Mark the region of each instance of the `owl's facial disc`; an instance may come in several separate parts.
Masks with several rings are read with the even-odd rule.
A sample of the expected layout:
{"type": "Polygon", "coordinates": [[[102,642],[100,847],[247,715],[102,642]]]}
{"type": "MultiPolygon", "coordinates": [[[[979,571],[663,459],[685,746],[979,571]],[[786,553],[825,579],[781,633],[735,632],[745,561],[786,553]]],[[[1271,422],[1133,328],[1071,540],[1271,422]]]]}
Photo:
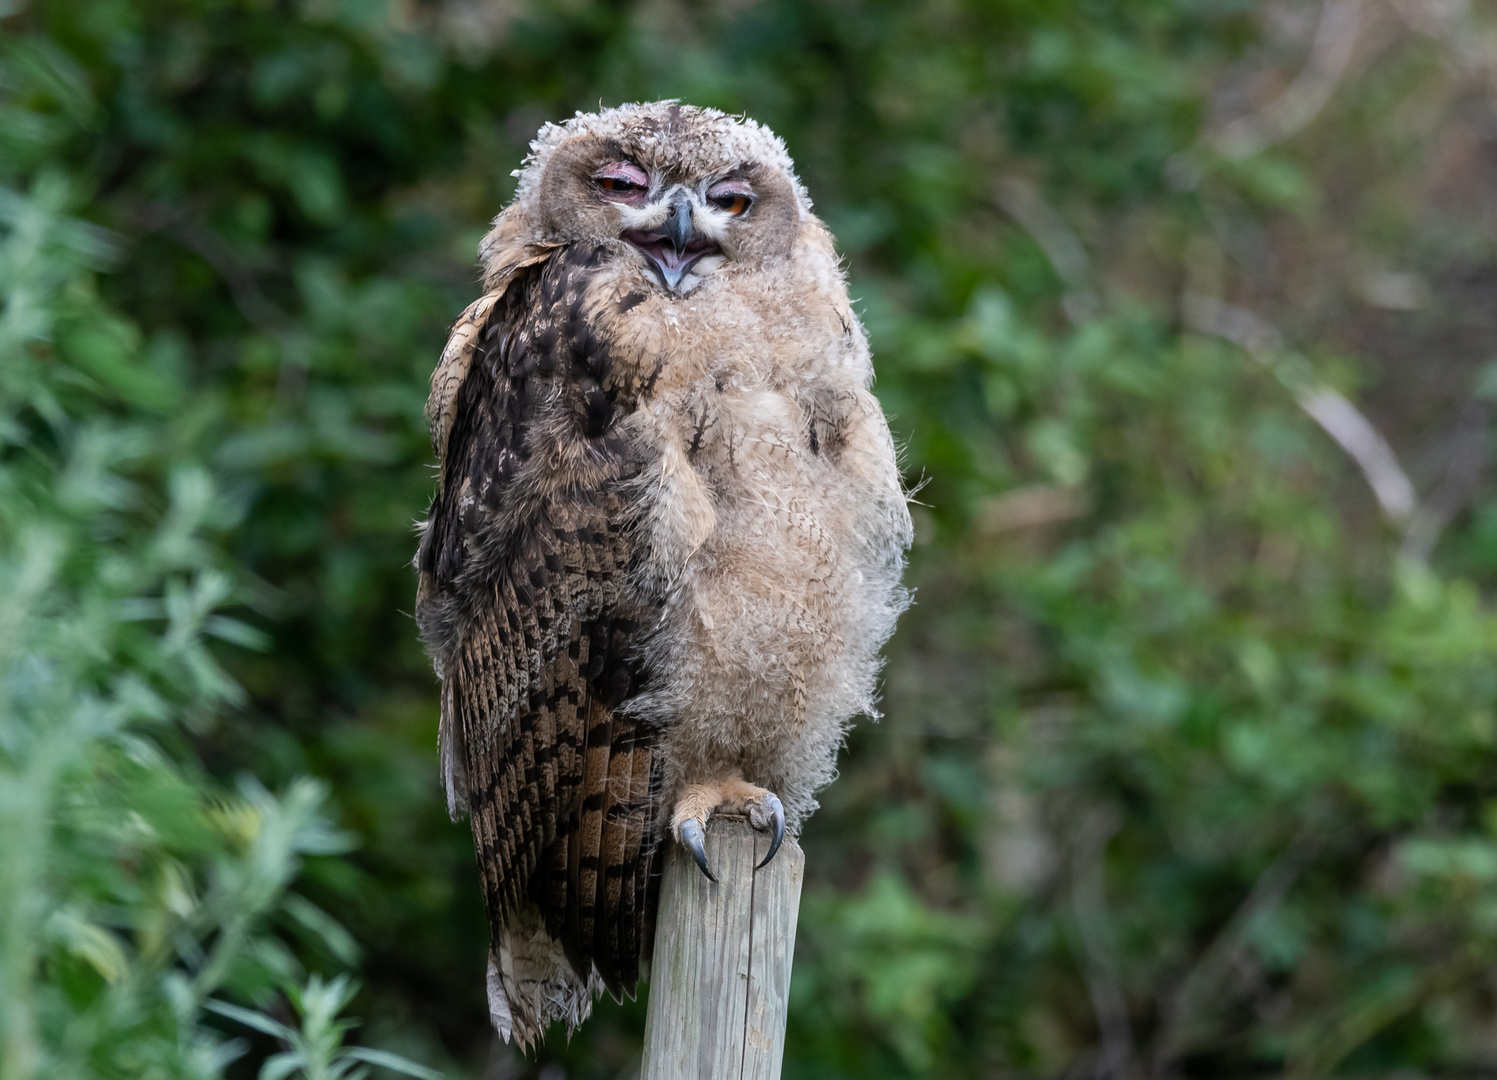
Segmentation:
{"type": "Polygon", "coordinates": [[[643,254],[665,288],[672,293],[683,293],[697,282],[688,275],[705,258],[724,255],[720,243],[728,221],[747,212],[755,196],[746,181],[732,177],[693,191],[681,185],[668,188],[651,201],[650,179],[640,167],[626,161],[607,165],[593,176],[604,199],[619,205],[624,230],[621,237],[643,254]]]}

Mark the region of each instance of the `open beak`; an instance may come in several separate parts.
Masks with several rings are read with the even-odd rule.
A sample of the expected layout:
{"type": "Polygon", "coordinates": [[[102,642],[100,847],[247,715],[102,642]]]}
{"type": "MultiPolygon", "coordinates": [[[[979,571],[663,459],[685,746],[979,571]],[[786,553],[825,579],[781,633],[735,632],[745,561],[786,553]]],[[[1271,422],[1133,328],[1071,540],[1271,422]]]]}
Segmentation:
{"type": "Polygon", "coordinates": [[[677,291],[680,281],[700,259],[710,254],[721,253],[718,244],[709,238],[697,236],[692,224],[690,203],[685,193],[678,191],[671,207],[669,215],[660,229],[651,231],[633,230],[624,234],[624,238],[648,257],[658,271],[666,288],[672,292],[677,291]]]}

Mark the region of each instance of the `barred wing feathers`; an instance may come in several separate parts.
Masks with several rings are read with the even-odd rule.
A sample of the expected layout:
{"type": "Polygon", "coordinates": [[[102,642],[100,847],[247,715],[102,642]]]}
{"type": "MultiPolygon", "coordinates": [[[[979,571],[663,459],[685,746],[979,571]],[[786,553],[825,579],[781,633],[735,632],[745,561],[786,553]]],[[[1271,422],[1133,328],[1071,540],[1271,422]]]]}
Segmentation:
{"type": "Polygon", "coordinates": [[[627,572],[634,554],[627,485],[641,470],[616,432],[616,421],[631,405],[612,383],[609,352],[579,314],[592,254],[561,248],[518,266],[459,320],[434,380],[429,412],[443,472],[419,550],[418,620],[443,677],[441,729],[443,772],[454,817],[467,802],[493,936],[490,982],[491,1007],[500,1030],[528,1044],[554,1019],[581,1022],[600,983],[617,996],[633,993],[652,917],[662,773],[657,730],[616,708],[644,682],[633,644],[659,611],[657,603],[631,593],[627,572]]]}

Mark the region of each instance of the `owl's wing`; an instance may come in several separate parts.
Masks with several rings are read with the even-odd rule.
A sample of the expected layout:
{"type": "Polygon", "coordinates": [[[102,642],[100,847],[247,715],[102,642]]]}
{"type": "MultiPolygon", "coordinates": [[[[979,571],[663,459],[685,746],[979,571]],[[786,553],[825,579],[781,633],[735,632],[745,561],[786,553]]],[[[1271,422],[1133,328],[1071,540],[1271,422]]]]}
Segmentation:
{"type": "Polygon", "coordinates": [[[442,746],[450,810],[467,801],[496,946],[531,904],[585,985],[593,967],[613,994],[632,993],[649,930],[661,783],[657,732],[615,708],[641,685],[642,675],[633,652],[634,638],[653,616],[652,604],[630,593],[627,575],[633,545],[626,485],[638,470],[613,428],[622,407],[610,387],[607,348],[588,332],[579,312],[587,260],[568,252],[515,270],[505,287],[468,310],[458,324],[433,384],[433,433],[442,453],[442,478],[417,559],[422,577],[417,614],[442,673],[442,746]]]}
{"type": "Polygon", "coordinates": [[[496,269],[490,277],[491,289],[464,310],[454,324],[440,359],[431,376],[431,387],[425,410],[425,417],[436,458],[445,465],[446,447],[453,423],[458,393],[467,376],[475,350],[478,336],[487,323],[494,306],[504,295],[512,281],[524,270],[548,259],[555,249],[537,245],[527,245],[511,252],[511,258],[496,269]]]}

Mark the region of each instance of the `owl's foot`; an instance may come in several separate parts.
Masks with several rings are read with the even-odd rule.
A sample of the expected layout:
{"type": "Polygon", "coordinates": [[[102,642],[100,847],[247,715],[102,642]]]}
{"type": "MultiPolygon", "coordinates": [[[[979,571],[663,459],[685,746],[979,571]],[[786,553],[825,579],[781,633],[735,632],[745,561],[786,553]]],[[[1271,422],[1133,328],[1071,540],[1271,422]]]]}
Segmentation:
{"type": "Polygon", "coordinates": [[[714,783],[688,785],[677,803],[672,818],[672,828],[677,841],[690,851],[699,868],[710,881],[717,881],[708,866],[705,848],[705,824],[715,810],[722,809],[746,812],[752,828],[771,831],[770,849],[755,869],[764,867],[776,854],[783,840],[786,825],[783,805],[777,795],[734,776],[714,783]]]}

